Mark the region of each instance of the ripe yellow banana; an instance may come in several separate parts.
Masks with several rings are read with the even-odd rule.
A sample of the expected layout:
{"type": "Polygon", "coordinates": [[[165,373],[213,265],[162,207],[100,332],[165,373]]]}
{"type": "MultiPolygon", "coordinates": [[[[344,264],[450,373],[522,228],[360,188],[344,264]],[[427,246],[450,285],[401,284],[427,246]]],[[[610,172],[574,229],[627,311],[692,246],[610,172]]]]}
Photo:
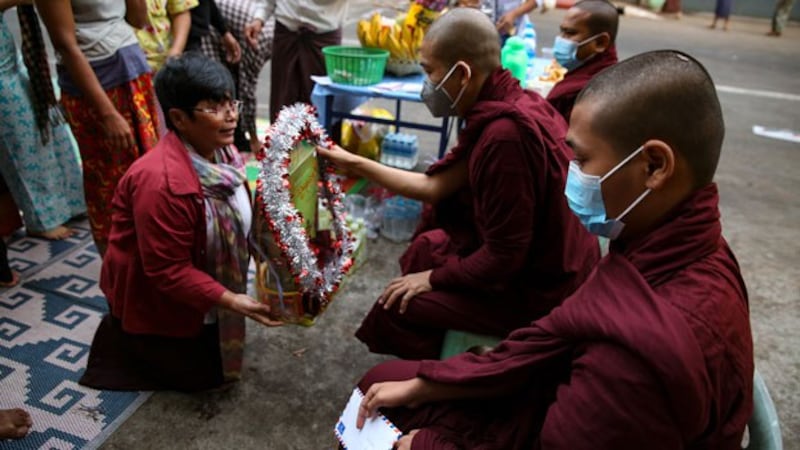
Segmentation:
{"type": "Polygon", "coordinates": [[[373,47],[378,47],[379,38],[379,34],[381,27],[381,15],[378,13],[374,13],[371,18],[370,23],[369,30],[370,36],[370,40],[373,44],[373,47]]]}
{"type": "Polygon", "coordinates": [[[414,41],[415,55],[418,53],[421,46],[424,38],[425,32],[424,28],[420,27],[417,27],[415,31],[414,37],[415,43],[414,41]]]}
{"type": "Polygon", "coordinates": [[[361,44],[366,47],[367,38],[369,22],[362,20],[357,23],[357,36],[361,44]]]}
{"type": "Polygon", "coordinates": [[[405,48],[398,39],[398,34],[394,32],[390,32],[388,36],[387,43],[388,41],[388,48],[393,59],[398,59],[403,60],[408,59],[406,53],[405,48]]]}
{"type": "Polygon", "coordinates": [[[386,49],[388,44],[388,37],[391,31],[391,27],[382,26],[378,34],[378,47],[382,49],[386,49]]]}
{"type": "Polygon", "coordinates": [[[401,43],[403,46],[408,57],[407,59],[416,59],[416,51],[413,47],[414,43],[413,34],[412,36],[413,27],[407,26],[402,26],[402,30],[401,43]]]}

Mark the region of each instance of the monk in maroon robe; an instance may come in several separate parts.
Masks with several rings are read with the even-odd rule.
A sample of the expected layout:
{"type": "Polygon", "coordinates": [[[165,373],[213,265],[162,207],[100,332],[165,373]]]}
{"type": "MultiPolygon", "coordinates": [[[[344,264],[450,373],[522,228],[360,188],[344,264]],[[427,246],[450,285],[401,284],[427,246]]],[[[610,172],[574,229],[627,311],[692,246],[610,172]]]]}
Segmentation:
{"type": "Polygon", "coordinates": [[[572,109],[578,94],[597,73],[618,62],[615,43],[618,27],[618,11],[613,5],[605,0],[582,0],[568,10],[560,25],[560,34],[554,46],[554,56],[558,62],[568,70],[563,80],[557,83],[549,93],[547,99],[560,113],[568,123],[572,109]],[[575,49],[572,51],[557,51],[562,45],[566,50],[575,49]]]}
{"type": "Polygon", "coordinates": [[[396,170],[339,150],[319,150],[338,164],[406,196],[421,199],[434,205],[432,216],[400,260],[403,277],[391,281],[355,335],[374,352],[392,354],[405,358],[437,358],[447,328],[501,336],[545,314],[571,294],[584,280],[600,256],[597,240],[585,230],[567,205],[563,193],[568,163],[573,153],[565,144],[566,124],[552,107],[538,95],[524,92],[510,73],[500,67],[498,33],[489,19],[476,10],[460,8],[443,15],[428,30],[420,52],[421,60],[431,82],[422,95],[433,114],[459,114],[467,123],[459,135],[457,147],[424,174],[396,170]]]}
{"type": "Polygon", "coordinates": [[[721,110],[710,76],[696,60],[676,51],[656,51],[633,57],[596,76],[578,98],[568,136],[575,153],[566,190],[570,206],[592,232],[612,238],[611,250],[580,288],[550,315],[514,332],[492,351],[481,356],[465,353],[443,361],[392,361],[373,368],[358,385],[366,393],[360,409],[358,427],[379,408],[405,433],[398,443],[398,449],[558,449],[581,450],[739,449],[743,432],[752,412],[753,355],[746,290],[736,259],[722,236],[716,185],[712,182],[724,134],[721,110]]]}

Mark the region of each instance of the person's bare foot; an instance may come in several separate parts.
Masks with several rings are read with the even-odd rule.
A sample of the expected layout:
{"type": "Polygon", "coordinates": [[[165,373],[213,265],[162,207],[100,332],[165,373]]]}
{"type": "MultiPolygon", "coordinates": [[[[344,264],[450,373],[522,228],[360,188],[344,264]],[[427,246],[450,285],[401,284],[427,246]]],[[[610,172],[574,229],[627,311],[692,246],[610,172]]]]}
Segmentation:
{"type": "Polygon", "coordinates": [[[17,272],[13,271],[12,272],[12,279],[9,281],[0,281],[0,288],[8,288],[16,286],[19,282],[20,280],[20,276],[17,272]]]}
{"type": "Polygon", "coordinates": [[[28,232],[29,236],[38,237],[49,240],[62,240],[66,239],[70,237],[74,234],[74,230],[62,225],[43,232],[33,233],[29,233],[28,232]]]}
{"type": "Polygon", "coordinates": [[[782,33],[778,31],[772,30],[766,34],[768,36],[775,37],[779,37],[783,34],[782,33]]]}
{"type": "Polygon", "coordinates": [[[25,411],[18,408],[8,409],[0,410],[0,439],[18,439],[27,435],[32,425],[32,420],[29,414],[25,411]]]}

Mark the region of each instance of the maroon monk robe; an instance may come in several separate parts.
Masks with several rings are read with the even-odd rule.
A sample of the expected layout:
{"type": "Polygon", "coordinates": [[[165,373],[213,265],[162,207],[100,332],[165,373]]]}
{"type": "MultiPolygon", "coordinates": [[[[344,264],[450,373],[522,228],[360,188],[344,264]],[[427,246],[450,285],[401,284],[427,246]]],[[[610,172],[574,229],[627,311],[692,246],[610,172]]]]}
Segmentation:
{"type": "Polygon", "coordinates": [[[501,393],[490,401],[441,402],[414,409],[396,408],[382,411],[404,431],[422,428],[413,441],[413,450],[438,448],[524,449],[738,449],[752,409],[753,358],[746,290],[737,263],[720,231],[717,188],[713,183],[693,194],[657,229],[624,247],[616,242],[583,285],[559,307],[530,326],[515,331],[493,351],[481,357],[467,353],[442,361],[392,361],[373,368],[359,385],[365,391],[373,382],[408,379],[417,376],[437,382],[488,389],[501,393]]]}
{"type": "Polygon", "coordinates": [[[497,69],[486,81],[475,104],[465,118],[467,126],[459,135],[459,143],[446,158],[430,168],[428,173],[436,173],[466,158],[468,162],[468,187],[436,206],[435,227],[417,236],[400,261],[403,275],[433,269],[430,279],[433,290],[411,300],[405,314],[398,314],[396,305],[387,311],[376,303],[355,335],[374,352],[392,354],[405,358],[423,359],[438,357],[446,328],[502,336],[549,312],[581,284],[599,258],[598,241],[587,232],[568,207],[563,194],[568,163],[572,155],[564,140],[567,125],[541,96],[523,91],[507,70],[497,69]]]}
{"type": "Polygon", "coordinates": [[[593,57],[577,68],[567,72],[563,80],[557,83],[549,93],[547,99],[554,108],[559,111],[568,123],[576,99],[579,93],[594,76],[604,69],[618,62],[616,47],[612,45],[604,52],[593,57]]]}

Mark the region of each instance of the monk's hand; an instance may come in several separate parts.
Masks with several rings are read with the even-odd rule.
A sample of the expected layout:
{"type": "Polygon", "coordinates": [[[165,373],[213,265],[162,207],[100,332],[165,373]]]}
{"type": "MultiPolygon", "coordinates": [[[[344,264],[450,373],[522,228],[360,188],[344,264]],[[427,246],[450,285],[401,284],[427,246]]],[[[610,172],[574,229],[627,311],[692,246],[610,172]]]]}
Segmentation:
{"type": "Polygon", "coordinates": [[[501,17],[496,23],[496,27],[499,33],[504,34],[510,34],[514,26],[515,18],[513,14],[509,12],[501,17]]]}
{"type": "Polygon", "coordinates": [[[329,147],[319,146],[316,147],[317,154],[332,162],[337,168],[346,173],[350,172],[360,157],[350,152],[335,144],[333,144],[329,147]]]}
{"type": "Polygon", "coordinates": [[[358,429],[362,429],[367,419],[374,417],[377,413],[379,408],[386,407],[406,407],[413,408],[421,404],[426,386],[426,382],[420,378],[415,378],[403,381],[376,383],[372,385],[364,396],[360,405],[356,425],[358,429]]]}
{"type": "Polygon", "coordinates": [[[245,294],[237,294],[227,290],[220,299],[220,305],[225,308],[241,314],[263,325],[272,327],[283,325],[283,322],[272,318],[270,306],[257,301],[251,297],[245,294]]]}
{"type": "Polygon", "coordinates": [[[378,303],[383,305],[385,310],[389,309],[399,300],[400,303],[398,311],[401,315],[405,312],[411,299],[420,294],[431,291],[432,287],[430,283],[431,270],[410,274],[392,280],[378,299],[378,303]]]}
{"type": "Polygon", "coordinates": [[[393,449],[398,450],[411,450],[412,446],[412,442],[414,437],[419,431],[417,428],[404,435],[395,443],[393,449]]]}

